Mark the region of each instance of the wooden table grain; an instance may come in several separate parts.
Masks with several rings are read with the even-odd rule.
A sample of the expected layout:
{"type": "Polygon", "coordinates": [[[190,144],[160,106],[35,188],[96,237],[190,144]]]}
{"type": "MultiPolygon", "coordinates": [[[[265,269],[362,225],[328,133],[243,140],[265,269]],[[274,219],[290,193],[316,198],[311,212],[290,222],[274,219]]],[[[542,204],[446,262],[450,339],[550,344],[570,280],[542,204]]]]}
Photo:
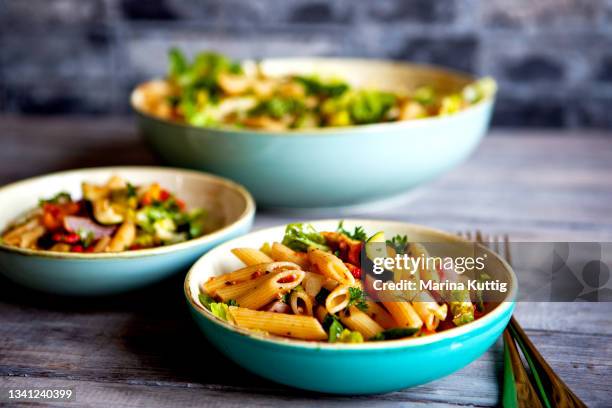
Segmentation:
{"type": "MultiPolygon", "coordinates": [[[[213,407],[274,406],[308,407],[331,406],[439,406],[499,406],[502,356],[499,342],[473,364],[450,376],[419,387],[381,395],[350,397],[324,395],[287,388],[252,375],[218,354],[192,324],[182,297],[182,275],[158,285],[119,297],[83,300],[60,298],[31,292],[0,279],[0,388],[74,387],[78,401],[56,406],[127,407],[209,406],[213,407]]],[[[304,213],[259,210],[254,229],[301,219],[347,216],[403,220],[455,231],[479,229],[493,233],[509,233],[513,240],[541,240],[612,241],[612,134],[577,132],[506,131],[493,131],[465,164],[405,197],[376,205],[304,213]]],[[[157,159],[145,148],[129,119],[14,118],[0,117],[0,183],[63,169],[106,165],[155,164],[157,159]]],[[[516,316],[560,377],[591,407],[612,405],[612,303],[525,303],[517,305],[516,316]]],[[[405,370],[419,370],[408,365],[405,370]]]]}

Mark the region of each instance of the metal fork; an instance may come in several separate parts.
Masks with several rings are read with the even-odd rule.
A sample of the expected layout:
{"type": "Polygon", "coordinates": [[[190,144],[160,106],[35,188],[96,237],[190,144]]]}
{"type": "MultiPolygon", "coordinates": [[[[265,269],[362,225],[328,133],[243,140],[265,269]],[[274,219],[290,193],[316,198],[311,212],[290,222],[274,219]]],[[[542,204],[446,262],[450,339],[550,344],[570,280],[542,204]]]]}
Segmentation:
{"type": "MultiPolygon", "coordinates": [[[[504,346],[504,374],[503,407],[541,407],[552,408],[551,402],[556,407],[587,407],[567,386],[557,375],[548,364],[528,337],[515,318],[511,317],[510,323],[503,332],[504,346]],[[517,348],[516,343],[518,343],[530,369],[531,374],[538,391],[534,387],[524,366],[517,348]],[[545,389],[551,390],[548,394],[545,389]]],[[[487,236],[476,230],[473,236],[470,232],[458,235],[490,249],[505,259],[508,264],[512,266],[512,261],[509,238],[507,234],[500,236],[487,236]]]]}

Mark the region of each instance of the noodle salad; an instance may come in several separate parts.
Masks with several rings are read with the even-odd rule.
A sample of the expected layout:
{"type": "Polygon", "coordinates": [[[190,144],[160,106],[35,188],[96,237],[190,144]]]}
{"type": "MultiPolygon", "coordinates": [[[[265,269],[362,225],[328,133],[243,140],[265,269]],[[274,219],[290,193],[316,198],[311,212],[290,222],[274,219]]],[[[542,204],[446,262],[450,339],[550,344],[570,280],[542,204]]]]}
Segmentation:
{"type": "Polygon", "coordinates": [[[156,183],[142,186],[135,186],[118,176],[113,176],[104,184],[99,185],[86,182],[82,183],[82,199],[74,199],[68,192],[59,192],[54,197],[39,199],[39,206],[20,219],[13,222],[2,235],[2,243],[11,246],[28,249],[61,252],[87,253],[117,252],[157,247],[178,243],[199,237],[215,229],[215,221],[204,209],[196,208],[188,210],[184,201],[156,183]]]}
{"type": "MultiPolygon", "coordinates": [[[[371,296],[371,282],[362,269],[363,253],[367,258],[367,243],[383,243],[390,253],[420,255],[427,252],[422,245],[409,242],[408,237],[398,235],[386,241],[382,231],[368,237],[364,229],[358,226],[352,231],[345,230],[341,221],[336,231],[317,231],[310,224],[288,224],[281,242],[264,243],[260,248],[235,248],[231,251],[245,266],[220,276],[211,277],[200,285],[199,302],[214,316],[239,327],[273,335],[297,339],[335,343],[359,343],[367,341],[379,341],[424,336],[471,322],[485,313],[485,304],[473,299],[467,290],[445,295],[434,291],[421,290],[408,300],[402,297],[377,299],[371,296]]],[[[418,280],[439,280],[443,270],[420,270],[418,280]]]]}

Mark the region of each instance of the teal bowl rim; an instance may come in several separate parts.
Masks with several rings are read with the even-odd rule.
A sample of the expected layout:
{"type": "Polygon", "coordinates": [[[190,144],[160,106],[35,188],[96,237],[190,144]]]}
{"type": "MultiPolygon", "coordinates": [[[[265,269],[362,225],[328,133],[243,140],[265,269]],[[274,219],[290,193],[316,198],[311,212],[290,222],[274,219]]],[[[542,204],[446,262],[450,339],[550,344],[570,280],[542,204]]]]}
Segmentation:
{"type": "Polygon", "coordinates": [[[138,171],[166,171],[197,176],[212,180],[239,193],[245,201],[245,209],[236,220],[209,234],[180,243],[160,247],[119,252],[99,253],[68,253],[13,247],[0,242],[0,251],[10,252],[25,256],[34,256],[43,258],[60,259],[96,260],[103,259],[129,259],[160,255],[187,249],[212,242],[237,229],[254,217],[256,208],[254,199],[246,188],[230,179],[204,172],[173,167],[153,166],[108,166],[106,167],[95,167],[74,169],[50,173],[21,180],[0,187],[0,196],[8,190],[47,177],[65,175],[70,173],[107,171],[110,173],[123,170],[138,171]]]}
{"type": "MultiPolygon", "coordinates": [[[[199,127],[184,123],[160,118],[144,112],[134,105],[135,94],[142,85],[164,78],[155,78],[136,85],[130,95],[130,106],[137,115],[145,119],[159,123],[189,130],[216,132],[222,134],[250,134],[265,137],[285,137],[289,136],[316,137],[323,135],[333,134],[333,136],[342,136],[392,130],[407,130],[415,127],[432,125],[436,122],[451,120],[458,117],[466,115],[470,112],[487,105],[493,104],[495,100],[495,93],[456,113],[448,115],[428,117],[404,121],[386,122],[359,125],[302,129],[295,129],[284,131],[269,131],[258,129],[232,127],[228,126],[214,127],[207,126],[199,127]]],[[[310,58],[298,57],[293,58],[267,58],[263,61],[286,61],[307,59],[312,60],[363,63],[374,63],[423,68],[441,72],[447,75],[474,81],[476,77],[468,73],[431,64],[419,64],[392,60],[357,58],[330,58],[314,57],[310,58]]]]}
{"type": "MultiPolygon", "coordinates": [[[[353,344],[344,344],[299,340],[268,334],[261,334],[250,330],[237,327],[215,316],[196,302],[190,288],[191,277],[200,262],[211,254],[205,254],[197,260],[187,273],[184,283],[184,293],[189,306],[200,315],[227,331],[240,335],[264,345],[292,347],[300,349],[321,350],[348,352],[359,350],[381,350],[416,347],[431,344],[436,342],[456,338],[468,334],[473,331],[491,324],[501,315],[513,308],[517,294],[517,279],[512,267],[500,256],[482,245],[476,244],[499,261],[509,275],[510,289],[506,295],[504,301],[499,303],[493,310],[481,317],[467,324],[423,337],[392,340],[381,342],[368,342],[353,344]]],[[[359,223],[368,222],[377,222],[425,230],[447,240],[467,243],[469,241],[447,232],[421,225],[397,221],[366,219],[345,219],[344,221],[359,223]]],[[[276,226],[254,231],[241,237],[227,241],[223,245],[230,246],[233,242],[251,234],[263,232],[281,227],[276,226]]],[[[338,222],[338,219],[322,219],[308,221],[311,223],[338,222]]]]}

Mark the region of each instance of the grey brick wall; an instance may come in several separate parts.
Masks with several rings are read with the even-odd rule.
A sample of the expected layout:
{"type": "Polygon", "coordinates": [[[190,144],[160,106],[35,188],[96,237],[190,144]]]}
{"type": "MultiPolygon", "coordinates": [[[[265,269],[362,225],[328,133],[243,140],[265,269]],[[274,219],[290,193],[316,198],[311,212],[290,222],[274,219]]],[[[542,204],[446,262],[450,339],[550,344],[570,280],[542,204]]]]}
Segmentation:
{"type": "Polygon", "coordinates": [[[0,0],[0,112],[28,114],[129,114],[127,98],[132,87],[141,80],[165,73],[166,50],[175,44],[191,52],[203,49],[215,49],[237,58],[252,57],[306,55],[375,57],[434,63],[465,70],[479,75],[492,74],[500,83],[500,93],[493,124],[504,126],[579,127],[612,128],[612,0],[201,0],[0,0]]]}

